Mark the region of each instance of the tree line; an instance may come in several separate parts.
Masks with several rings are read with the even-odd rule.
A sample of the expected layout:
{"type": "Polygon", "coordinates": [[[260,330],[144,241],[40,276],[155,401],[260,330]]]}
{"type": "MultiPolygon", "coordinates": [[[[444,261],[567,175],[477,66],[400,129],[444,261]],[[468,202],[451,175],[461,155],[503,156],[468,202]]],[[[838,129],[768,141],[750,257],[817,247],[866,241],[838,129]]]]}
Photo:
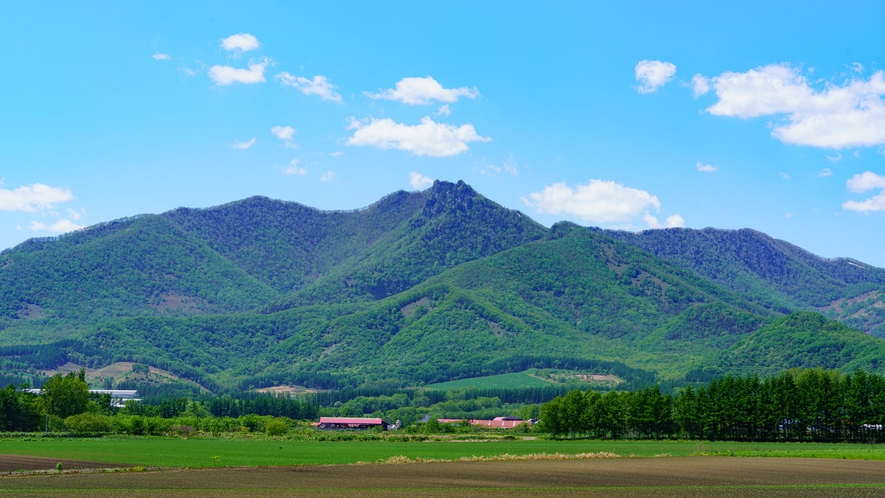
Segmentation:
{"type": "Polygon", "coordinates": [[[769,377],[727,375],[695,388],[689,385],[674,394],[664,394],[658,386],[623,392],[612,391],[605,394],[590,390],[586,391],[574,390],[543,405],[540,410],[541,429],[556,438],[564,436],[570,437],[655,439],[676,438],[747,441],[770,441],[885,442],[885,377],[860,370],[849,374],[823,369],[793,370],[769,377]]]}

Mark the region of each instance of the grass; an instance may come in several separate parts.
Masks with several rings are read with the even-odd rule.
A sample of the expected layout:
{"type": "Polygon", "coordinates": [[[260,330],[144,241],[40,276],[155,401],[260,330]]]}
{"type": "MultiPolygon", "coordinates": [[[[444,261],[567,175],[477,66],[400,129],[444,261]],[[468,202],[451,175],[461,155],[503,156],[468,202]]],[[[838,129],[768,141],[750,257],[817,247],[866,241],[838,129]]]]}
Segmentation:
{"type": "Polygon", "coordinates": [[[532,387],[543,387],[553,385],[555,383],[533,376],[537,369],[530,369],[522,372],[464,379],[435,384],[428,385],[427,388],[441,390],[458,389],[468,387],[474,387],[479,389],[490,388],[509,388],[532,387]]]}
{"type": "Polygon", "coordinates": [[[686,456],[698,454],[710,454],[744,456],[779,456],[874,460],[885,460],[885,446],[812,443],[755,443],[676,441],[572,441],[520,440],[477,442],[417,442],[357,441],[327,442],[254,439],[214,439],[143,437],[109,437],[94,439],[0,439],[0,454],[22,455],[134,465],[195,468],[206,467],[346,464],[360,462],[374,462],[402,456],[411,459],[457,460],[463,457],[552,453],[570,454],[607,452],[619,455],[648,457],[657,455],[686,456]]]}

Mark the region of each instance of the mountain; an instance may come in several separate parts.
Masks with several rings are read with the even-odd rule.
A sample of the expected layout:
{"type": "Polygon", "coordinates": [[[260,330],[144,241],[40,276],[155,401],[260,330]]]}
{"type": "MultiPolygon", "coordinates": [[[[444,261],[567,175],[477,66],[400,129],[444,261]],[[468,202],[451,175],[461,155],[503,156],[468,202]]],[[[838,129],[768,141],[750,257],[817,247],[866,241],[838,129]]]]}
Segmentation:
{"type": "Polygon", "coordinates": [[[848,258],[825,259],[789,243],[750,229],[735,230],[671,228],[638,232],[606,231],[610,236],[691,270],[726,288],[745,294],[760,302],[771,303],[783,312],[804,311],[818,311],[827,316],[874,335],[885,337],[885,270],[848,258]]]}
{"type": "Polygon", "coordinates": [[[754,231],[658,230],[635,234],[586,228],[562,221],[547,229],[518,211],[503,208],[463,183],[437,182],[424,192],[397,192],[362,210],[324,212],[298,204],[255,197],[208,209],[180,209],[103,224],[54,239],[33,239],[0,255],[0,374],[50,369],[67,362],[95,368],[122,361],[147,363],[216,391],[286,384],[320,387],[407,386],[530,368],[579,368],[615,374],[631,382],[697,380],[722,372],[768,372],[792,366],[881,369],[882,341],[806,309],[818,309],[834,314],[835,301],[847,321],[860,309],[868,318],[877,310],[875,293],[881,286],[883,271],[852,260],[826,260],[754,231]]]}

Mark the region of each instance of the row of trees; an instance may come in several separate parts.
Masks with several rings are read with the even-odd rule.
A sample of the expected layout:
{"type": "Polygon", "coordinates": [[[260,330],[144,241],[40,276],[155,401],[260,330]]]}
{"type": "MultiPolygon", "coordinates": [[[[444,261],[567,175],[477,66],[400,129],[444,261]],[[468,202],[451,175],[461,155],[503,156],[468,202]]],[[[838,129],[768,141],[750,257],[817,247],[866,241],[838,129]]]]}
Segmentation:
{"type": "Polygon", "coordinates": [[[540,411],[541,429],[555,436],[606,438],[678,438],[753,441],[832,441],[885,442],[885,377],[858,371],[852,374],[820,369],[790,370],[777,376],[762,378],[755,376],[727,376],[716,379],[698,388],[688,386],[674,394],[663,394],[658,387],[648,387],[637,391],[600,393],[593,391],[572,391],[543,405],[540,411]]]}

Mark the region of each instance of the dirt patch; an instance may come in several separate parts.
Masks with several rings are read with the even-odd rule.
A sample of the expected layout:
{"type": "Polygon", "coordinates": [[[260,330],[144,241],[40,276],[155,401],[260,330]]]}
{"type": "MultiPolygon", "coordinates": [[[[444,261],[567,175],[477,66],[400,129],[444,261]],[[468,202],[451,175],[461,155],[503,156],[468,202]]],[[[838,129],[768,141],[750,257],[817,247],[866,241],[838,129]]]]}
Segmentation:
{"type": "Polygon", "coordinates": [[[44,315],[44,308],[38,305],[34,304],[27,304],[24,308],[20,309],[17,314],[20,319],[27,320],[36,320],[42,318],[44,315]]]}
{"type": "Polygon", "coordinates": [[[718,496],[797,496],[802,489],[809,490],[809,496],[881,496],[884,487],[865,488],[841,487],[836,493],[832,486],[885,485],[885,462],[873,461],[777,458],[695,457],[674,457],[670,458],[632,458],[585,460],[427,463],[404,465],[343,465],[292,467],[186,470],[139,473],[78,474],[43,477],[0,478],[0,488],[31,492],[107,490],[155,490],[165,495],[173,490],[213,497],[215,489],[220,493],[255,495],[255,491],[264,490],[263,495],[279,494],[283,491],[309,492],[308,496],[327,495],[335,489],[338,496],[393,494],[397,496],[427,495],[426,490],[461,490],[466,493],[444,493],[439,496],[473,496],[497,489],[508,491],[490,496],[512,496],[515,491],[522,496],[550,495],[548,491],[584,490],[572,496],[616,492],[608,496],[659,496],[658,491],[670,491],[664,496],[706,496],[712,491],[731,490],[718,496]],[[844,494],[852,489],[863,490],[864,494],[844,494]],[[767,489],[778,493],[760,494],[767,489]],[[528,494],[518,490],[532,490],[528,494]]]}
{"type": "Polygon", "coordinates": [[[191,314],[200,313],[206,305],[205,301],[187,296],[183,294],[174,292],[165,293],[160,296],[160,302],[151,306],[160,313],[181,312],[191,314]]]}
{"type": "Polygon", "coordinates": [[[96,371],[95,369],[82,366],[72,362],[68,362],[64,364],[59,366],[58,366],[53,369],[47,370],[42,371],[42,375],[51,376],[61,373],[59,374],[65,375],[69,373],[78,373],[82,369],[84,370],[87,376],[96,371]]]}
{"type": "Polygon", "coordinates": [[[15,455],[4,455],[0,454],[0,473],[24,471],[55,470],[58,463],[62,463],[64,470],[89,469],[130,467],[127,465],[108,463],[61,459],[56,459],[15,455]]]}
{"type": "Polygon", "coordinates": [[[430,300],[428,297],[424,297],[419,300],[409,304],[401,308],[401,311],[406,319],[411,318],[417,311],[419,307],[430,307],[430,300]]]}

